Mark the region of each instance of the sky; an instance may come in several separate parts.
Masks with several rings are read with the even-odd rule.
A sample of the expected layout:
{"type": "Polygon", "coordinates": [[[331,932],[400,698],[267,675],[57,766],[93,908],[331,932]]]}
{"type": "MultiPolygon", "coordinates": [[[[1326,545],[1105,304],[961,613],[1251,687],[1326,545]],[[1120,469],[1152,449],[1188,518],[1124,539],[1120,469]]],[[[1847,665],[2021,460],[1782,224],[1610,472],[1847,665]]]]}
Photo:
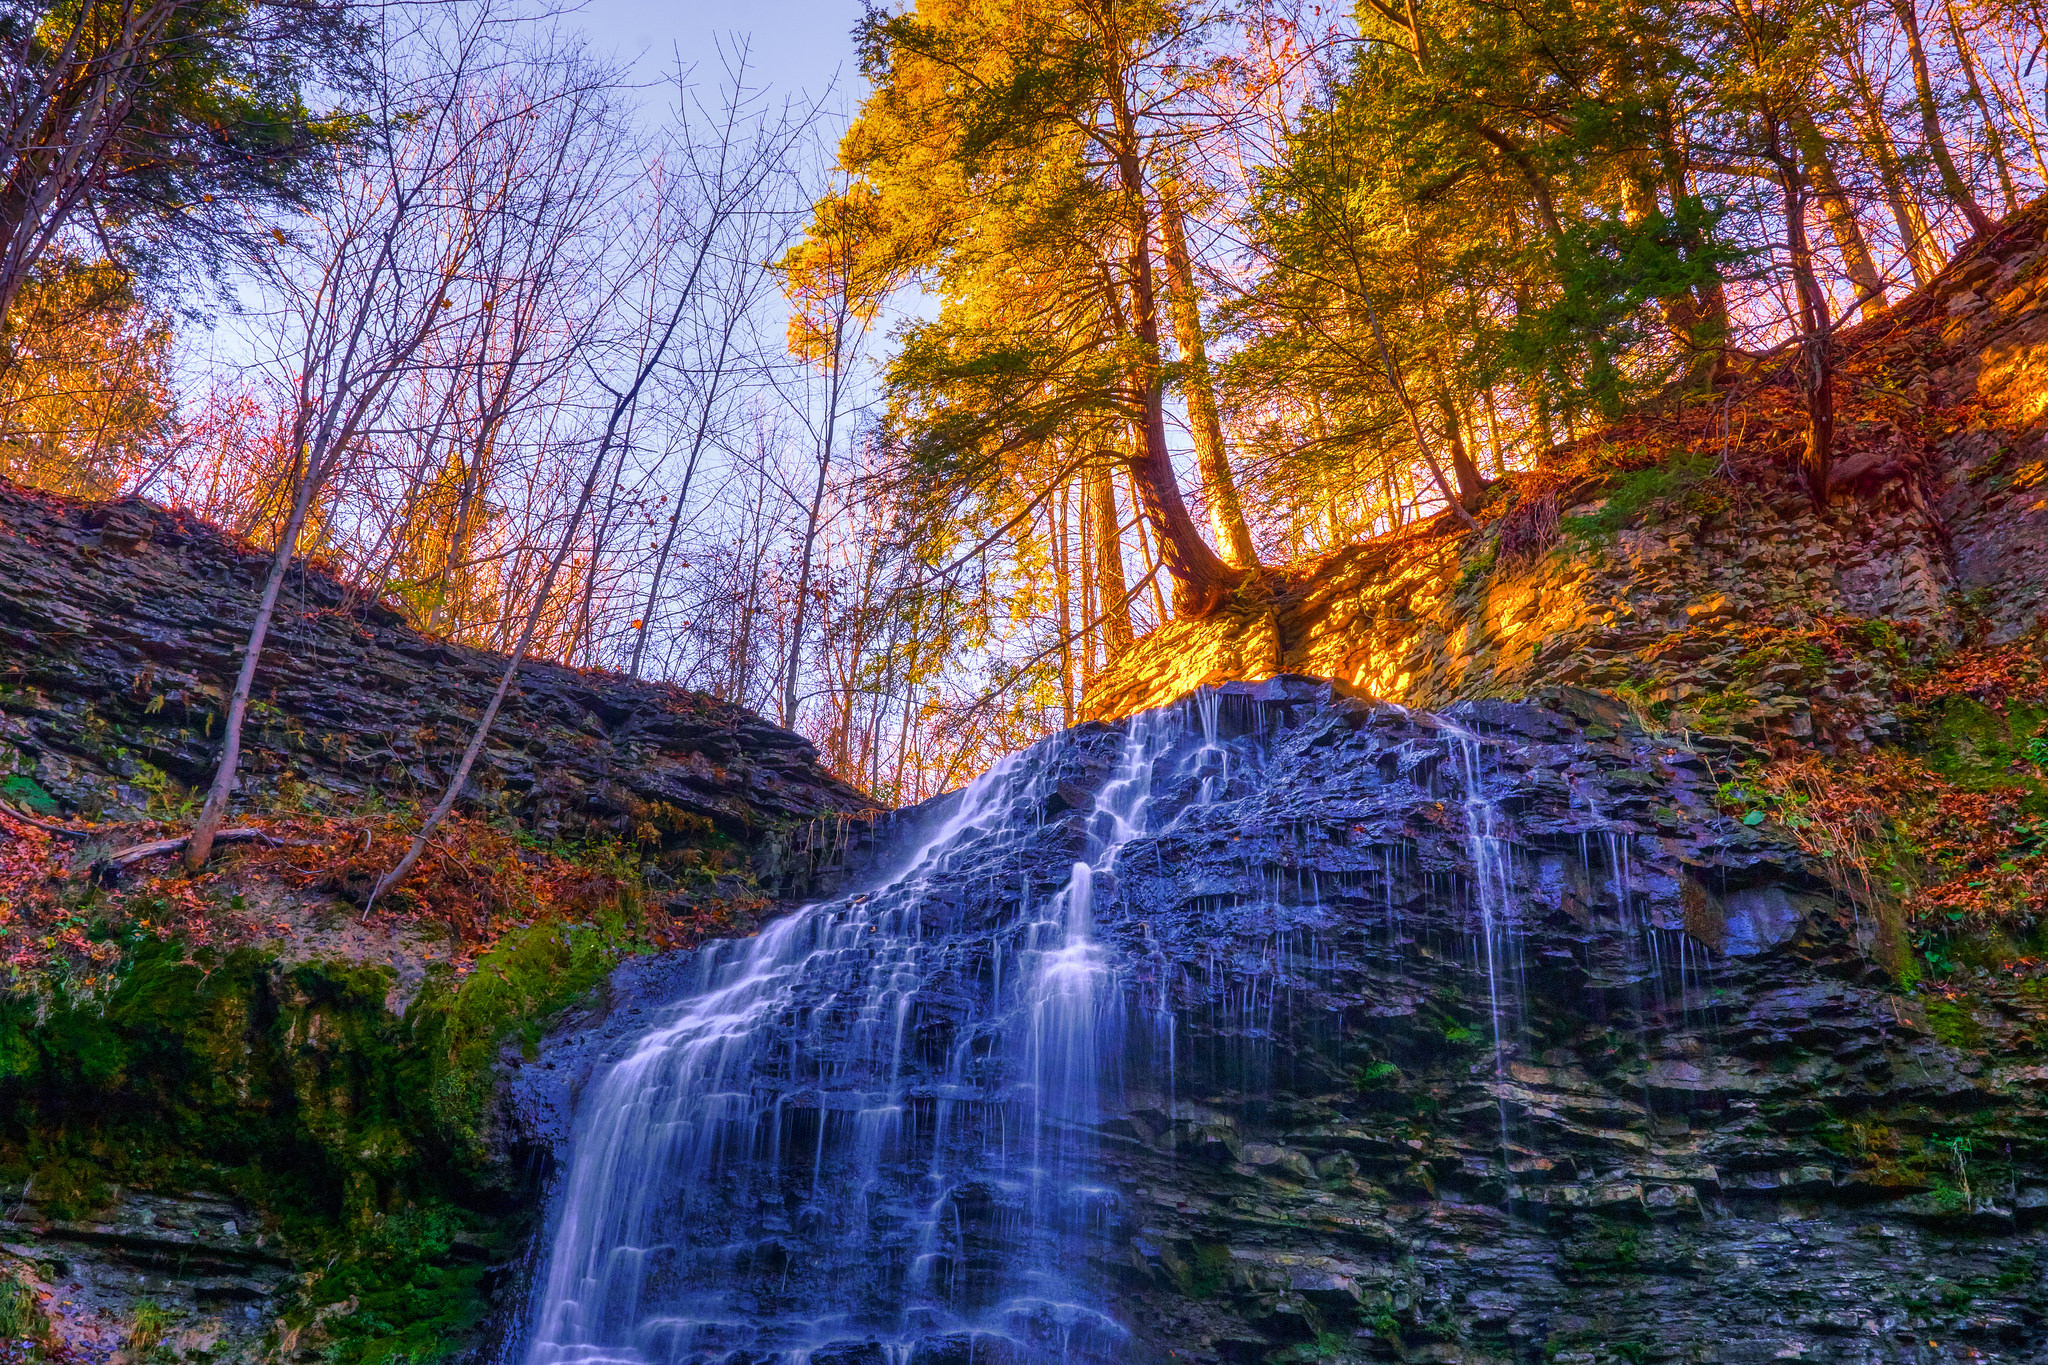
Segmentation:
{"type": "Polygon", "coordinates": [[[838,79],[836,105],[850,109],[862,88],[850,33],[864,11],[860,0],[589,0],[568,22],[579,24],[597,47],[610,49],[623,57],[640,57],[650,77],[671,68],[678,52],[685,64],[699,63],[709,77],[718,70],[717,40],[738,35],[749,36],[755,71],[778,90],[820,96],[838,79]]]}

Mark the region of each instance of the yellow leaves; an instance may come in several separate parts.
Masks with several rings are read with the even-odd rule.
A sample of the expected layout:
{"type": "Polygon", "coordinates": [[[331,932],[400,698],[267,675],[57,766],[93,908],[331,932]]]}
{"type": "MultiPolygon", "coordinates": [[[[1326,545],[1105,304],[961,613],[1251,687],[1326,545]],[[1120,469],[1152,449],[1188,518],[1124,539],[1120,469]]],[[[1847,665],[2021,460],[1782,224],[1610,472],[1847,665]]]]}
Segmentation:
{"type": "Polygon", "coordinates": [[[778,262],[792,310],[787,332],[788,347],[798,358],[828,370],[841,362],[848,331],[868,324],[910,266],[901,250],[901,239],[889,230],[880,195],[872,185],[856,180],[817,201],[804,238],[778,262]]]}

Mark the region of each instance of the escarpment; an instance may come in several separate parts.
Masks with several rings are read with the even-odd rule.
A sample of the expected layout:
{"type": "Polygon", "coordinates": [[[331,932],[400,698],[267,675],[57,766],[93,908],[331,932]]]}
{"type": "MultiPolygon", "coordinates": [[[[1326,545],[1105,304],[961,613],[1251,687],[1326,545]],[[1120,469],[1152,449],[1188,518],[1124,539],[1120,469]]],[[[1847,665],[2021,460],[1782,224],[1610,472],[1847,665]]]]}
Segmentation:
{"type": "Polygon", "coordinates": [[[548,1161],[530,1135],[539,1119],[499,1093],[565,1007],[604,1008],[607,977],[621,962],[715,932],[741,932],[830,872],[873,805],[824,770],[809,742],[740,708],[685,689],[539,663],[525,664],[462,803],[414,878],[368,913],[363,896],[447,778],[503,669],[503,657],[430,638],[313,565],[295,566],[257,676],[233,817],[269,838],[224,848],[197,879],[159,857],[114,878],[99,861],[110,851],[182,831],[217,760],[220,716],[269,556],[149,503],[84,504],[0,484],[0,1073],[0,1333],[8,1359],[356,1362],[438,1359],[476,1349],[486,1312],[537,1218],[548,1161]]]}
{"type": "Polygon", "coordinates": [[[568,1170],[517,1329],[538,1358],[879,1362],[1467,1362],[2032,1361],[2048,1348],[2048,1114],[2039,987],[2010,981],[1966,1004],[1900,991],[1881,924],[1839,899],[1822,865],[1783,837],[1719,812],[1712,763],[1595,693],[1553,687],[1522,703],[1458,703],[1437,716],[1371,703],[1318,680],[1282,677],[1049,739],[957,795],[895,817],[860,893],[805,909],[777,931],[626,987],[639,1012],[571,1030],[549,1049],[571,1075],[528,1074],[581,1093],[585,1124],[557,1131],[568,1170]],[[659,1260],[612,1252],[622,1227],[661,1247],[659,1260]]]}
{"type": "MultiPolygon", "coordinates": [[[[88,505],[0,483],[0,793],[21,808],[91,820],[173,816],[206,787],[219,754],[216,734],[270,555],[145,501],[88,505]]],[[[512,819],[542,838],[618,837],[639,843],[659,865],[690,851],[711,852],[782,890],[800,893],[809,869],[786,841],[815,818],[869,809],[870,803],[822,769],[809,742],[730,703],[672,686],[532,661],[524,665],[466,792],[465,808],[512,819]]],[[[425,636],[386,605],[364,600],[317,566],[295,565],[258,672],[240,772],[241,806],[340,812],[438,795],[502,672],[503,657],[425,636]]]]}

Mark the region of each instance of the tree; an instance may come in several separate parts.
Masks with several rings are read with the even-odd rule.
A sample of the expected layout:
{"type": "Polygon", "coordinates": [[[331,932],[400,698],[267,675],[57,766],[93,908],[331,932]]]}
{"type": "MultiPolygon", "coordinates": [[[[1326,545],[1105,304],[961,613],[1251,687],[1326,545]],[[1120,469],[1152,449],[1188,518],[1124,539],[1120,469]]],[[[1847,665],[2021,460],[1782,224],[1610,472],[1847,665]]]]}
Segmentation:
{"type": "Polygon", "coordinates": [[[643,392],[668,358],[686,316],[695,308],[735,230],[770,205],[775,182],[787,174],[791,153],[808,126],[811,112],[765,105],[747,82],[746,55],[741,49],[729,70],[724,107],[711,123],[714,134],[709,148],[689,144],[676,182],[682,230],[673,237],[656,238],[661,250],[654,261],[631,260],[631,266],[653,268],[657,285],[644,296],[649,310],[642,324],[628,329],[636,344],[620,348],[623,372],[616,385],[604,385],[611,399],[587,456],[579,489],[530,601],[497,685],[440,796],[398,863],[378,881],[369,899],[371,904],[404,879],[463,793],[498,714],[526,658],[556,582],[576,545],[584,519],[643,392]]]}
{"type": "Polygon", "coordinates": [[[6,0],[0,7],[0,317],[6,316],[39,262],[60,245],[78,255],[89,245],[126,268],[159,268],[183,260],[219,262],[224,245],[257,237],[265,207],[302,207],[328,187],[321,164],[344,142],[369,130],[365,118],[345,111],[319,113],[308,101],[316,86],[345,100],[365,89],[368,53],[403,36],[375,30],[344,0],[6,0]]]}
{"type": "MultiPolygon", "coordinates": [[[[899,15],[872,11],[861,31],[864,68],[876,87],[842,146],[842,161],[861,193],[874,195],[879,234],[868,250],[891,253],[946,300],[939,319],[907,340],[891,373],[895,435],[933,485],[984,496],[1007,481],[1004,464],[1056,432],[1137,430],[1125,464],[1186,613],[1213,609],[1241,577],[1203,540],[1183,500],[1166,435],[1162,303],[1154,266],[1158,232],[1156,201],[1143,167],[1162,139],[1173,138],[1175,100],[1201,71],[1182,67],[1208,21],[1190,11],[1136,0],[1038,0],[1018,6],[934,0],[899,15]]],[[[1056,481],[1036,479],[1027,500],[1041,503],[1056,481]]]]}
{"type": "Polygon", "coordinates": [[[506,207],[517,162],[503,133],[520,127],[520,110],[475,100],[475,82],[490,50],[479,15],[455,15],[408,47],[380,76],[383,108],[393,114],[361,148],[335,156],[327,212],[311,218],[299,238],[276,231],[277,249],[263,265],[284,306],[277,317],[278,359],[290,377],[286,511],[223,720],[221,758],[183,854],[187,867],[203,867],[236,783],[243,722],[279,596],[309,517],[341,465],[358,451],[409,373],[417,372],[433,338],[456,324],[458,299],[493,215],[506,207]]]}
{"type": "Polygon", "coordinates": [[[112,264],[52,255],[40,262],[15,298],[15,325],[5,338],[6,354],[0,357],[0,472],[21,483],[79,497],[113,497],[142,480],[160,450],[171,442],[175,423],[168,321],[137,297],[130,280],[112,264]]]}

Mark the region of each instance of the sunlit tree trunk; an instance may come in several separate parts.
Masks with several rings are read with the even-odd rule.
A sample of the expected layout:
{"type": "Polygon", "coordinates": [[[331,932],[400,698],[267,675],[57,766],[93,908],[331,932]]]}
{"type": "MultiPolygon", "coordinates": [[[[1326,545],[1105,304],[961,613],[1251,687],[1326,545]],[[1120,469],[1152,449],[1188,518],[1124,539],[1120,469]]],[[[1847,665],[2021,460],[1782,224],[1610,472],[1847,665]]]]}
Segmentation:
{"type": "Polygon", "coordinates": [[[1472,457],[1464,435],[1459,411],[1443,382],[1442,376],[1438,375],[1435,395],[1449,452],[1459,503],[1468,511],[1475,509],[1487,485],[1472,457]]]}
{"type": "Polygon", "coordinates": [[[1074,723],[1077,697],[1071,602],[1073,587],[1069,553],[1069,486],[1063,483],[1049,504],[1050,520],[1050,545],[1054,571],[1056,595],[1056,626],[1058,630],[1063,724],[1070,727],[1074,723]]]}
{"type": "Polygon", "coordinates": [[[1969,98],[1977,109],[1983,125],[1986,149],[2000,183],[2005,211],[2009,214],[2017,210],[2020,201],[2005,150],[2003,137],[1979,79],[1975,57],[1953,0],[1944,0],[1944,9],[1969,98]]]}
{"type": "Polygon", "coordinates": [[[1197,619],[1216,609],[1243,575],[1224,562],[1204,540],[1187,509],[1172,464],[1165,423],[1160,324],[1150,247],[1152,225],[1142,167],[1142,150],[1128,84],[1127,57],[1121,36],[1106,29],[1103,35],[1114,153],[1127,231],[1127,285],[1131,298],[1130,322],[1138,345],[1138,360],[1129,381],[1134,391],[1143,440],[1129,458],[1130,475],[1145,514],[1151,521],[1168,571],[1176,578],[1176,605],[1181,615],[1197,619]]]}
{"type": "Polygon", "coordinates": [[[1861,307],[1865,319],[1881,316],[1888,307],[1883,280],[1876,267],[1857,216],[1836,175],[1824,138],[1810,116],[1803,109],[1798,116],[1797,132],[1800,153],[1852,285],[1865,300],[1861,307]]]}
{"type": "Polygon", "coordinates": [[[1110,463],[1091,463],[1085,475],[1089,509],[1093,522],[1096,558],[1095,577],[1106,665],[1113,665],[1128,652],[1134,638],[1122,552],[1122,539],[1110,463]]]}
{"type": "Polygon", "coordinates": [[[1199,298],[1186,239],[1183,210],[1175,184],[1169,179],[1161,186],[1161,217],[1175,337],[1179,347],[1192,437],[1202,475],[1212,529],[1227,561],[1235,568],[1249,570],[1259,564],[1229,464],[1202,328],[1199,298]]]}
{"type": "Polygon", "coordinates": [[[1878,177],[1916,285],[1927,283],[1941,268],[1942,255],[1927,218],[1897,156],[1881,101],[1858,54],[1847,48],[1841,53],[1852,92],[1856,98],[1856,121],[1878,177]]]}
{"type": "Polygon", "coordinates": [[[1906,39],[1924,142],[1939,174],[1945,194],[1965,216],[1974,232],[1982,234],[1990,229],[1993,222],[1978,203],[1970,187],[1955,163],[1943,129],[1919,26],[1915,0],[1892,0],[1892,7],[1899,20],[1906,39]]]}

